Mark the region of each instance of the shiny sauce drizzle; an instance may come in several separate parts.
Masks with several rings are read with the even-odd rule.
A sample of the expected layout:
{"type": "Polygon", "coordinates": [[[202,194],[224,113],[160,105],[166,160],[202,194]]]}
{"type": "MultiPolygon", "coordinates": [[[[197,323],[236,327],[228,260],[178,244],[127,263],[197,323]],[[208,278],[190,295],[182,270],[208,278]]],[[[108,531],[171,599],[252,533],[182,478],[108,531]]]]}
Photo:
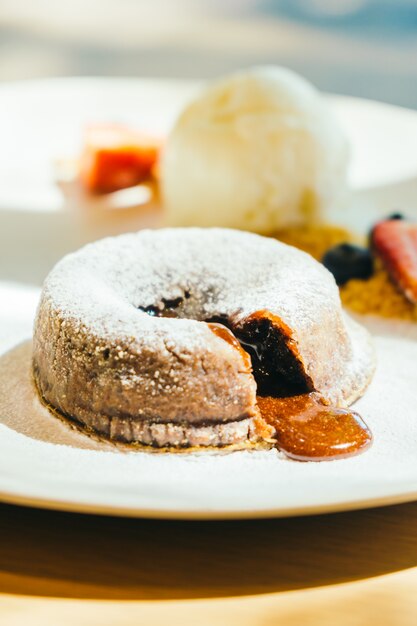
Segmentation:
{"type": "Polygon", "coordinates": [[[298,461],[320,461],[343,458],[360,453],[369,447],[372,442],[372,433],[360,416],[356,412],[326,405],[321,397],[315,392],[282,398],[270,397],[258,397],[258,406],[264,420],[275,429],[276,446],[287,456],[298,461]]]}

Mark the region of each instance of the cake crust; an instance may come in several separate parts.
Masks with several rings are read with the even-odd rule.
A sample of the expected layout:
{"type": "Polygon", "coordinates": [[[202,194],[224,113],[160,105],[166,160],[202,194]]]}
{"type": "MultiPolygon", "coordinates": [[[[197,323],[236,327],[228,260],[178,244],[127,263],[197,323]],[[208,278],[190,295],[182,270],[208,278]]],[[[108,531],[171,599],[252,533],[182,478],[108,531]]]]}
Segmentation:
{"type": "Polygon", "coordinates": [[[206,320],[225,316],[229,321],[229,327],[240,327],[258,311],[268,311],[276,332],[283,334],[285,328],[287,344],[307,380],[331,403],[342,406],[349,404],[362,394],[374,371],[374,358],[369,334],[343,313],[337,287],[331,275],[308,255],[279,242],[252,234],[224,229],[190,229],[147,231],[101,240],[65,257],[52,271],[45,282],[35,324],[33,356],[33,369],[36,384],[42,397],[55,409],[107,438],[161,447],[251,445],[268,439],[272,431],[260,423],[256,402],[256,383],[246,355],[212,330],[206,320]],[[150,316],[149,311],[162,311],[174,305],[177,318],[150,316]]]}

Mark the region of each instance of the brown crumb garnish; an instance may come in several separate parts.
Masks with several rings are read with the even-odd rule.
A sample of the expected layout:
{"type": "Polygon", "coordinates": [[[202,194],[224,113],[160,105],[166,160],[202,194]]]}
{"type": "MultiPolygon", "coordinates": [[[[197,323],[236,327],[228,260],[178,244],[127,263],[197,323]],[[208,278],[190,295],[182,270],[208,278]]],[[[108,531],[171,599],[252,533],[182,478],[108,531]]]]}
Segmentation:
{"type": "Polygon", "coordinates": [[[367,280],[362,280],[352,279],[345,285],[340,290],[342,302],[345,306],[358,313],[365,314],[373,314],[390,318],[397,318],[407,320],[417,321],[417,307],[410,302],[405,297],[393,283],[390,278],[386,270],[382,267],[381,263],[377,259],[374,275],[367,280]]]}
{"type": "MultiPolygon", "coordinates": [[[[356,313],[378,315],[383,317],[417,321],[417,307],[408,301],[392,281],[378,258],[375,263],[375,272],[368,280],[352,279],[340,288],[341,299],[344,305],[356,313]]],[[[328,249],[341,243],[348,242],[364,245],[364,240],[348,230],[338,226],[328,225],[320,225],[301,228],[286,229],[275,233],[275,237],[283,242],[303,250],[318,260],[320,260],[328,249]]]]}
{"type": "Polygon", "coordinates": [[[362,243],[361,239],[348,230],[339,226],[327,225],[318,225],[295,228],[289,228],[278,231],[273,235],[281,241],[287,244],[298,248],[310,254],[316,259],[320,261],[326,251],[332,247],[345,242],[362,243]]]}

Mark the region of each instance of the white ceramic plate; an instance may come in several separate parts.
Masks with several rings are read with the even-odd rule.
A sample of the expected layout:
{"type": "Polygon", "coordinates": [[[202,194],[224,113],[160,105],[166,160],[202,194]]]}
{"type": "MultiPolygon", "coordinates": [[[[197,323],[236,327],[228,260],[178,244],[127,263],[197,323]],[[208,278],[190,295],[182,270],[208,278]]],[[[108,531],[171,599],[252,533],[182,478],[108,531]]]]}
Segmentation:
{"type": "Polygon", "coordinates": [[[37,290],[2,284],[0,288],[0,302],[7,300],[9,309],[0,318],[2,333],[2,355],[0,359],[0,500],[68,510],[136,516],[196,519],[201,518],[238,518],[298,515],[365,507],[411,500],[417,497],[417,425],[415,403],[417,384],[417,328],[413,324],[366,321],[374,334],[378,355],[378,369],[369,390],[355,406],[372,428],[375,439],[372,448],[362,455],[345,460],[319,463],[299,463],[282,458],[276,451],[223,453],[171,454],[120,451],[110,444],[102,444],[71,428],[53,416],[40,403],[32,383],[30,368],[31,347],[30,340],[32,317],[38,294],[37,290]]]}
{"type": "MultiPolygon", "coordinates": [[[[370,389],[356,405],[376,435],[374,446],[367,453],[347,460],[323,463],[298,463],[282,459],[276,451],[226,454],[155,454],[118,451],[109,445],[98,444],[54,419],[39,403],[30,380],[30,329],[39,291],[3,281],[0,285],[0,498],[6,501],[79,511],[168,518],[234,518],[295,515],[350,509],[410,500],[417,498],[417,426],[415,403],[417,384],[417,325],[363,319],[374,334],[378,355],[378,370],[370,389]]],[[[3,85],[0,89],[0,133],[10,156],[0,166],[0,279],[39,280],[55,257],[92,236],[71,227],[51,178],[51,160],[77,150],[81,125],[88,120],[117,120],[167,130],[184,102],[199,85],[164,81],[76,80],[3,85]],[[66,225],[57,229],[54,214],[66,225]],[[12,220],[13,215],[26,216],[19,222],[12,220]]],[[[337,97],[330,100],[353,142],[352,184],[356,191],[345,219],[358,227],[371,220],[374,213],[406,205],[409,212],[416,208],[417,163],[411,147],[417,144],[417,113],[379,104],[337,97]]]]}

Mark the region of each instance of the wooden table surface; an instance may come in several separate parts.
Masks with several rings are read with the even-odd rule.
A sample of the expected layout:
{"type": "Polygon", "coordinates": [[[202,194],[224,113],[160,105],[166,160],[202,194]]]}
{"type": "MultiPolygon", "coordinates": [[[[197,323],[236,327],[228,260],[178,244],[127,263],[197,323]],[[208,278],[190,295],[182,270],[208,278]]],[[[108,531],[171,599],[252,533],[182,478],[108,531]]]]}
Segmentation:
{"type": "Polygon", "coordinates": [[[293,626],[416,625],[417,618],[417,502],[378,509],[302,518],[235,522],[177,522],[125,519],[71,514],[0,505],[0,626],[134,626],[145,624],[169,626],[204,626],[214,624],[232,626],[272,626],[283,623],[293,626]]]}

